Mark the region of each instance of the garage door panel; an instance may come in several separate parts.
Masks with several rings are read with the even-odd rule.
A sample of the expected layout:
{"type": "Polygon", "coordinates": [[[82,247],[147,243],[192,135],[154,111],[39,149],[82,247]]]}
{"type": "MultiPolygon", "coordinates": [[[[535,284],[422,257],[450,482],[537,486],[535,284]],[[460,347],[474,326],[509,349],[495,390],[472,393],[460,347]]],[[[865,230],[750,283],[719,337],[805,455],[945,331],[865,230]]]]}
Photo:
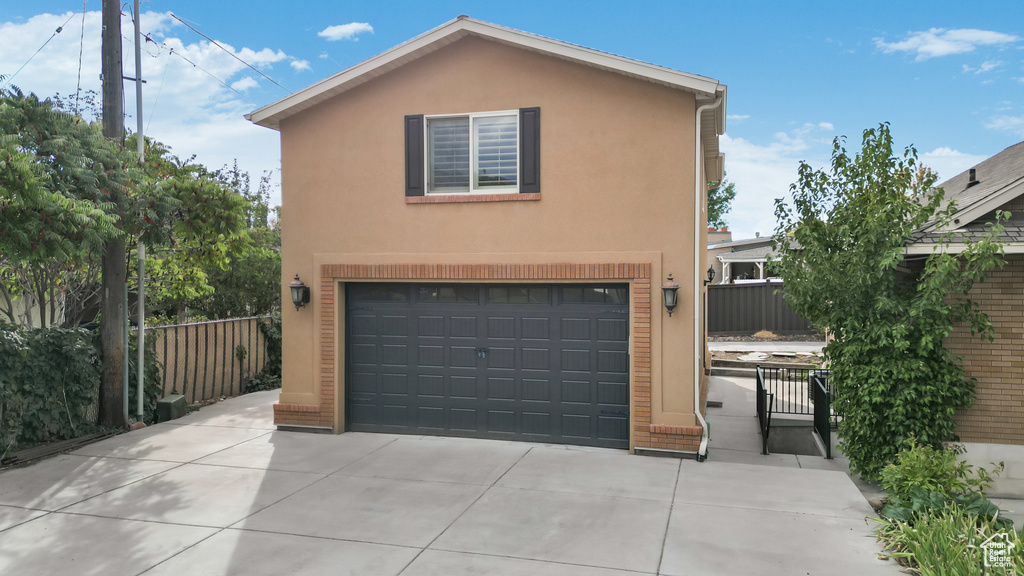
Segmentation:
{"type": "Polygon", "coordinates": [[[349,379],[349,385],[352,392],[361,394],[377,392],[377,380],[378,376],[376,372],[351,372],[349,379]]]}
{"type": "Polygon", "coordinates": [[[515,318],[502,316],[503,317],[489,317],[487,320],[487,337],[497,339],[513,339],[516,337],[515,330],[515,318]]]}
{"type": "Polygon", "coordinates": [[[551,435],[551,414],[544,412],[523,412],[521,417],[522,423],[522,433],[526,435],[530,435],[548,437],[551,435]]]}
{"type": "Polygon", "coordinates": [[[381,364],[385,366],[398,366],[403,367],[407,366],[409,362],[408,353],[408,346],[404,344],[385,344],[381,346],[382,357],[381,355],[381,364]]]}
{"type": "Polygon", "coordinates": [[[451,317],[450,337],[455,338],[476,338],[477,332],[478,318],[474,317],[451,317]]]}
{"type": "Polygon", "coordinates": [[[583,381],[563,380],[561,384],[561,401],[564,403],[570,403],[589,404],[593,401],[591,392],[592,384],[590,381],[583,381]]]}
{"type": "Polygon", "coordinates": [[[515,348],[507,347],[488,347],[486,367],[490,369],[515,369],[516,352],[515,348]]]}
{"type": "Polygon", "coordinates": [[[561,340],[578,340],[583,341],[590,340],[590,335],[591,323],[589,319],[579,318],[561,318],[561,340]]]}
{"type": "Polygon", "coordinates": [[[417,366],[422,367],[444,367],[444,346],[434,345],[420,345],[417,349],[417,366]]]}
{"type": "Polygon", "coordinates": [[[421,406],[417,408],[416,421],[418,428],[424,431],[441,431],[445,430],[445,410],[443,407],[421,406]]]}
{"type": "Polygon", "coordinates": [[[601,373],[626,373],[628,370],[628,355],[626,351],[599,350],[597,353],[597,370],[601,373]]]}
{"type": "Polygon", "coordinates": [[[590,372],[591,350],[562,349],[560,355],[560,366],[562,371],[590,372]]]}
{"type": "Polygon", "coordinates": [[[449,347],[450,355],[450,363],[451,367],[470,367],[475,368],[478,364],[477,350],[476,347],[456,346],[449,347]]]}
{"type": "Polygon", "coordinates": [[[486,430],[491,433],[514,436],[516,429],[516,412],[509,410],[489,410],[487,413],[486,430]]]}
{"type": "Polygon", "coordinates": [[[629,390],[628,383],[597,382],[597,403],[604,405],[628,405],[629,401],[629,390]]]}
{"type": "Polygon", "coordinates": [[[522,400],[527,401],[536,401],[549,402],[552,400],[550,380],[544,379],[522,378],[522,400]]]}
{"type": "Polygon", "coordinates": [[[627,339],[628,335],[628,320],[625,318],[599,318],[597,321],[597,337],[598,341],[606,342],[610,341],[619,342],[627,339]]]}
{"type": "Polygon", "coordinates": [[[373,343],[351,343],[349,347],[349,353],[348,358],[350,363],[355,366],[362,365],[374,366],[378,364],[377,353],[378,349],[378,345],[373,343]]]}
{"type": "Polygon", "coordinates": [[[349,320],[349,334],[356,337],[365,336],[376,337],[378,333],[378,318],[375,316],[362,313],[358,314],[351,314],[349,320]]]}
{"type": "Polygon", "coordinates": [[[522,333],[521,337],[524,339],[545,340],[549,339],[550,335],[550,320],[547,318],[522,318],[522,333]]]}
{"type": "Polygon", "coordinates": [[[547,348],[522,348],[522,355],[521,370],[535,370],[546,371],[550,370],[550,350],[547,348]]]}
{"type": "Polygon", "coordinates": [[[514,378],[506,378],[488,377],[487,394],[486,396],[488,400],[515,400],[516,387],[514,378]]]}
{"type": "Polygon", "coordinates": [[[409,332],[409,320],[407,315],[387,315],[380,318],[380,332],[383,337],[407,337],[409,332]]]}
{"type": "MultiPolygon", "coordinates": [[[[566,288],[556,286],[388,285],[388,291],[412,296],[405,299],[374,300],[363,308],[350,307],[346,330],[346,415],[349,428],[354,430],[511,439],[625,448],[628,444],[628,306],[608,299],[617,289],[590,286],[576,290],[578,298],[566,303],[561,296],[566,288]]],[[[363,285],[363,291],[377,289],[372,285],[363,285]]]]}
{"type": "Polygon", "coordinates": [[[461,376],[450,376],[449,381],[449,396],[453,398],[463,398],[476,399],[478,392],[478,379],[473,376],[469,377],[461,376]]]}
{"type": "Polygon", "coordinates": [[[561,420],[561,434],[563,438],[588,439],[591,437],[592,425],[590,416],[582,414],[563,414],[561,420]]]}
{"type": "Polygon", "coordinates": [[[417,335],[422,338],[436,337],[439,338],[444,338],[444,318],[441,316],[420,316],[418,320],[417,335]]]}

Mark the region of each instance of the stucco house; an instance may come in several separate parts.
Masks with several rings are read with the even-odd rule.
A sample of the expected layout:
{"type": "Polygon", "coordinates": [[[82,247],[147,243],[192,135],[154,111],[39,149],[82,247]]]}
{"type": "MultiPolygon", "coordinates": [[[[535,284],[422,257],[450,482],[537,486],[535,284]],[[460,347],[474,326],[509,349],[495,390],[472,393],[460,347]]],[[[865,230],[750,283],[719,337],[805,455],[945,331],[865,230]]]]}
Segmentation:
{"type": "MultiPolygon", "coordinates": [[[[963,356],[967,373],[977,379],[974,404],[956,415],[957,431],[967,450],[967,459],[980,465],[1003,461],[1007,466],[990,492],[996,494],[1024,496],[1024,141],[1007,149],[939,185],[946,193],[945,201],[955,201],[957,210],[952,221],[954,238],[948,250],[958,253],[985,233],[986,223],[992,222],[996,209],[1011,212],[1002,237],[1005,265],[991,274],[987,281],[976,285],[969,295],[989,317],[995,331],[995,341],[988,342],[971,335],[970,325],[956,326],[953,334],[944,340],[944,346],[956,356],[963,356]]],[[[933,252],[940,238],[947,232],[933,223],[920,231],[906,247],[907,267],[921,267],[924,257],[933,252]]]]}
{"type": "Polygon", "coordinates": [[[447,435],[600,446],[697,455],[707,450],[701,398],[706,387],[702,303],[706,233],[706,183],[723,179],[719,135],[725,132],[726,86],[712,80],[462,16],[248,115],[251,122],[281,132],[284,227],[282,253],[285,285],[296,275],[311,291],[308,305],[283,307],[283,387],[274,420],[279,427],[447,435]],[[670,280],[679,285],[675,310],[665,309],[662,285],[670,280]]]}

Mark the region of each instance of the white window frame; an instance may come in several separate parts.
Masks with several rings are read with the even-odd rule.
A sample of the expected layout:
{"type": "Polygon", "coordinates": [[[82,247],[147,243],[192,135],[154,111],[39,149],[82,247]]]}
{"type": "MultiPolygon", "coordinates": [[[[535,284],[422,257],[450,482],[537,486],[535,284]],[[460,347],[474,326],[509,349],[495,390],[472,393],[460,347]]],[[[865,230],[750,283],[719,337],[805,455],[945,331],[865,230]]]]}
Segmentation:
{"type": "Polygon", "coordinates": [[[520,142],[521,134],[520,110],[510,110],[468,113],[424,115],[424,140],[423,144],[424,156],[424,178],[425,186],[424,193],[429,196],[508,194],[518,194],[522,177],[521,170],[522,159],[520,142]],[[430,175],[431,163],[430,132],[429,125],[432,119],[468,118],[470,126],[470,177],[468,190],[444,191],[435,191],[431,189],[433,185],[430,175]],[[478,166],[477,161],[477,146],[474,128],[474,120],[478,118],[510,116],[514,118],[516,126],[516,138],[515,143],[517,159],[516,166],[517,174],[515,186],[498,186],[476,187],[478,166]]]}

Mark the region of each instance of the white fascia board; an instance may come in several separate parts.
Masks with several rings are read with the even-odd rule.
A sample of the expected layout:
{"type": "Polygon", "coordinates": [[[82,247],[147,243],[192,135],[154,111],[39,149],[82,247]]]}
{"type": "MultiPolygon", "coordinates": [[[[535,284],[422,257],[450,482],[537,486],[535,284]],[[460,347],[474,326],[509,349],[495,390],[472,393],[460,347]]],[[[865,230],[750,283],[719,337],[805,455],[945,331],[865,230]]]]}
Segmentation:
{"type": "MultiPolygon", "coordinates": [[[[941,245],[920,243],[905,247],[904,252],[905,255],[928,255],[940,251],[941,245]]],[[[1024,254],[1024,243],[1017,242],[1003,244],[1004,254],[1024,254]]],[[[951,243],[944,252],[954,254],[958,254],[963,252],[971,245],[963,243],[951,243]]]]}
{"type": "Polygon", "coordinates": [[[967,207],[961,208],[953,215],[950,228],[942,229],[935,223],[923,231],[928,232],[944,232],[952,230],[957,230],[971,223],[982,216],[996,209],[1024,193],[1024,178],[1014,182],[995,193],[978,201],[967,207]],[[959,220],[960,224],[953,224],[952,220],[959,220]]]}
{"type": "Polygon", "coordinates": [[[723,259],[719,255],[719,260],[723,262],[734,263],[767,263],[767,258],[745,259],[723,259]]]}
{"type": "MultiPolygon", "coordinates": [[[[445,46],[468,35],[476,35],[559,58],[649,81],[712,98],[721,92],[724,96],[724,87],[715,80],[607,53],[464,17],[460,17],[284,98],[247,114],[245,118],[259,125],[277,130],[280,119],[310,107],[331,96],[341,93],[445,46]]],[[[724,131],[724,114],[720,122],[724,131]]]]}

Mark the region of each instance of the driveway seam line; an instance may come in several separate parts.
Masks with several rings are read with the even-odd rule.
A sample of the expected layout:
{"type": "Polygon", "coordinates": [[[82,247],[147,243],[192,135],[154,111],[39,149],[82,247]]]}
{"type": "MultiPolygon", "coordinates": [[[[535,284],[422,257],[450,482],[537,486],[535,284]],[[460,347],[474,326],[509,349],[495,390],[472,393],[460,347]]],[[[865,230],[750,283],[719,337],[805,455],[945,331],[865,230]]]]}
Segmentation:
{"type": "Polygon", "coordinates": [[[423,548],[398,572],[398,576],[405,572],[422,554],[426,550],[428,549],[445,533],[471,508],[481,499],[513,468],[527,456],[535,448],[532,445],[493,482],[489,485],[485,485],[484,489],[476,499],[471,503],[423,548]]]}
{"type": "Polygon", "coordinates": [[[681,473],[682,459],[680,459],[678,463],[672,497],[670,503],[669,512],[666,519],[665,530],[662,541],[660,551],[656,572],[656,574],[660,575],[662,571],[662,566],[667,539],[670,526],[679,484],[681,473]]]}
{"type": "Polygon", "coordinates": [[[623,572],[634,574],[656,576],[656,573],[649,572],[624,568],[617,568],[604,566],[552,560],[545,560],[520,556],[487,553],[481,552],[472,552],[442,548],[430,548],[431,551],[449,552],[450,553],[509,559],[567,566],[571,566],[585,568],[593,568],[612,571],[623,572]]]}

